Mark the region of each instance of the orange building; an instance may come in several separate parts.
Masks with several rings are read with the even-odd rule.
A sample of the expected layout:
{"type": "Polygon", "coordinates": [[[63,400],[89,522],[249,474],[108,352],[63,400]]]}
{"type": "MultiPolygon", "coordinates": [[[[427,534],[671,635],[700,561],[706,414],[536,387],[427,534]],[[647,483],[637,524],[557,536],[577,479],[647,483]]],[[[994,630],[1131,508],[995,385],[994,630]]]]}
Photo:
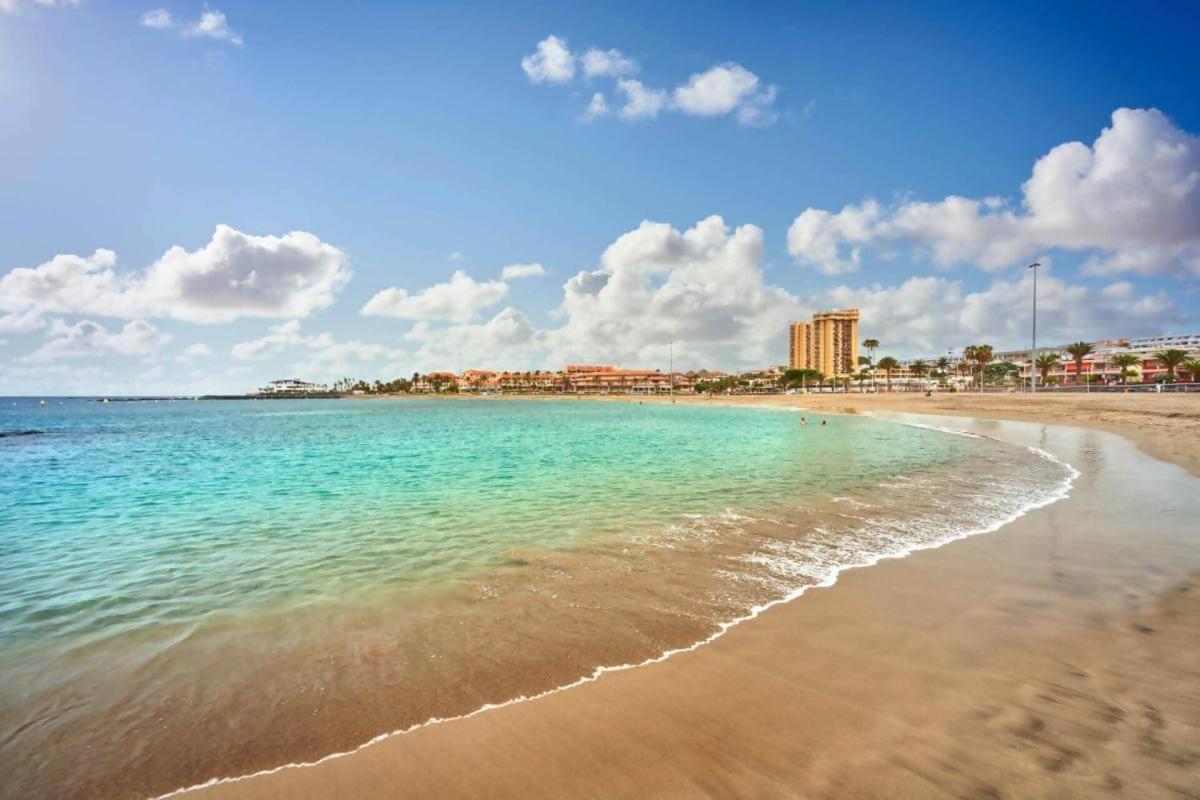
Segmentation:
{"type": "Polygon", "coordinates": [[[844,309],[814,313],[811,322],[800,322],[791,324],[789,334],[789,368],[817,370],[830,378],[851,376],[856,373],[858,362],[858,331],[859,309],[844,309]]]}

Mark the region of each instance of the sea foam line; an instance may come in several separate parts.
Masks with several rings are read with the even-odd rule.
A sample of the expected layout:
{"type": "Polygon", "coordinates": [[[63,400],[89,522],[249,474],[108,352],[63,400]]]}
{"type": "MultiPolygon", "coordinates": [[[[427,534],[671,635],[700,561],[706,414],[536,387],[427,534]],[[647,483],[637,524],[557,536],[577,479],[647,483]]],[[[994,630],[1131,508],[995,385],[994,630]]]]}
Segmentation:
{"type": "MultiPolygon", "coordinates": [[[[380,734],[349,750],[331,753],[312,761],[292,762],[242,775],[209,779],[205,782],[175,789],[149,800],[165,800],[203,789],[267,776],[287,770],[312,767],[356,753],[393,737],[401,736],[429,726],[468,719],[490,711],[521,703],[540,699],[597,681],[605,674],[629,670],[662,662],[673,656],[695,651],[713,642],[738,625],[756,618],[772,607],[792,602],[811,589],[833,587],[842,572],[873,566],[886,559],[901,559],[921,550],[935,549],[957,540],[993,532],[1029,513],[1069,497],[1074,482],[1081,474],[1075,467],[1050,453],[1037,447],[1024,445],[1029,451],[1068,470],[1068,475],[1056,490],[1043,499],[1029,503],[1005,518],[980,528],[962,531],[938,541],[912,544],[895,552],[871,556],[861,562],[838,565],[823,580],[794,589],[784,596],[753,607],[744,615],[717,624],[717,629],[710,635],[690,645],[672,649],[639,662],[615,665],[603,665],[572,682],[537,693],[519,696],[497,703],[487,703],[467,713],[446,717],[433,717],[408,727],[380,734]]],[[[908,422],[900,424],[974,438],[989,439],[1007,444],[1004,440],[963,430],[908,422]]]]}

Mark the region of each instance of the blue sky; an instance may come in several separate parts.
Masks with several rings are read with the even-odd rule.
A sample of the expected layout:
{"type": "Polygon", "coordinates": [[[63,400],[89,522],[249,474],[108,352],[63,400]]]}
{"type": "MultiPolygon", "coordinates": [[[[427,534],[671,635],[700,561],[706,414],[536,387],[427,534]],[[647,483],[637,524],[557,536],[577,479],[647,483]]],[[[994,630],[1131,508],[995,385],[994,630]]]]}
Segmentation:
{"type": "Polygon", "coordinates": [[[1067,339],[1193,330],[1200,269],[1200,189],[1188,180],[1200,167],[1196,5],[912,3],[894,4],[604,4],[197,3],[0,0],[0,316],[0,392],[237,391],[294,371],[318,381],[347,374],[373,378],[462,365],[538,369],[577,359],[659,367],[669,337],[684,367],[763,365],[786,359],[785,321],[833,304],[863,305],[865,326],[894,355],[933,353],[981,340],[1005,347],[1023,342],[1023,264],[1036,257],[1048,265],[1046,337],[1067,339]],[[569,53],[570,79],[521,68],[551,35],[569,53]],[[658,114],[625,120],[623,79],[660,96],[658,114]],[[614,49],[635,66],[617,75],[585,75],[585,52],[614,49]],[[173,246],[195,256],[175,263],[195,286],[145,276],[173,246]],[[1033,199],[1021,190],[1039,160],[1070,141],[1088,148],[1090,167],[1068,148],[1048,162],[1033,199]],[[280,283],[263,290],[261,258],[292,231],[310,236],[270,262],[280,283]],[[90,258],[99,247],[116,254],[56,273],[80,292],[45,279],[56,256],[90,258]],[[540,263],[544,275],[500,280],[503,266],[540,263]],[[254,296],[194,294],[222,280],[254,296]],[[611,113],[588,121],[584,111],[599,92],[611,113]],[[147,27],[142,15],[165,10],[170,26],[147,27]],[[979,203],[967,210],[944,202],[951,195],[979,203]],[[748,125],[738,117],[750,105],[759,113],[748,125]],[[323,261],[311,240],[337,253],[323,261]],[[111,282],[87,282],[108,269],[111,282]]]}

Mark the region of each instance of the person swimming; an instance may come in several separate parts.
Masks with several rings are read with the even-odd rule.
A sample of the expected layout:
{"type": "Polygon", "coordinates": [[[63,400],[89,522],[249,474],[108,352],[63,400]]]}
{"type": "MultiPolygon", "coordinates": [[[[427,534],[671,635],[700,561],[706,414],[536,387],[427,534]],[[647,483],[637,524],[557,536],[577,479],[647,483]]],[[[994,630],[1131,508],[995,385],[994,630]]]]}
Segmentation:
{"type": "Polygon", "coordinates": [[[800,422],[801,425],[806,425],[808,424],[806,418],[802,416],[800,422]]]}

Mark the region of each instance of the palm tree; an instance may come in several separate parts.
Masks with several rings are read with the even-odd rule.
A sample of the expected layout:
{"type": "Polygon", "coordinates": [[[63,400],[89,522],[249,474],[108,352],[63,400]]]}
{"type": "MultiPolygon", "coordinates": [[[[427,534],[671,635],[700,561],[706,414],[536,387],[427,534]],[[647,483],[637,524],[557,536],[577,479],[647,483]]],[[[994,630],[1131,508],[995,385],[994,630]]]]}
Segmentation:
{"type": "Polygon", "coordinates": [[[1037,356],[1036,366],[1044,383],[1046,381],[1049,370],[1056,366],[1060,363],[1060,357],[1057,353],[1047,352],[1037,356]]]}
{"type": "Polygon", "coordinates": [[[981,382],[980,386],[982,392],[987,366],[993,361],[994,355],[994,351],[992,345],[978,345],[976,351],[976,356],[980,366],[981,382]]]}
{"type": "Polygon", "coordinates": [[[1120,376],[1126,383],[1128,378],[1136,373],[1128,368],[1142,364],[1142,358],[1132,353],[1118,353],[1110,359],[1111,363],[1121,368],[1120,376]]]}
{"type": "Polygon", "coordinates": [[[1188,355],[1186,351],[1178,349],[1168,349],[1154,353],[1153,358],[1163,365],[1167,370],[1167,377],[1173,381],[1176,375],[1176,370],[1184,361],[1188,360],[1188,355]]]}
{"type": "Polygon", "coordinates": [[[945,382],[947,377],[950,365],[950,359],[945,356],[941,356],[936,363],[937,369],[943,382],[945,382]]]}
{"type": "Polygon", "coordinates": [[[977,359],[978,346],[974,345],[968,345],[963,348],[963,365],[967,366],[968,375],[972,374],[975,371],[973,365],[977,359]]]}
{"type": "Polygon", "coordinates": [[[874,353],[880,344],[879,340],[871,338],[863,341],[863,346],[868,352],[867,363],[871,368],[871,376],[874,389],[875,368],[874,367],[874,353]]]}
{"type": "Polygon", "coordinates": [[[1192,358],[1182,362],[1179,366],[1181,369],[1189,373],[1192,382],[1200,381],[1200,359],[1192,358]]]}
{"type": "Polygon", "coordinates": [[[1069,345],[1065,348],[1065,352],[1073,358],[1075,369],[1075,383],[1082,383],[1082,371],[1084,358],[1092,353],[1096,350],[1092,344],[1082,341],[1078,341],[1069,345]]]}
{"type": "Polygon", "coordinates": [[[910,372],[919,379],[922,379],[930,370],[929,365],[924,361],[919,359],[910,363],[909,368],[910,372]]]}
{"type": "Polygon", "coordinates": [[[900,366],[898,361],[894,358],[888,356],[880,359],[878,366],[885,370],[886,379],[888,392],[891,393],[891,379],[892,371],[900,366]]]}

